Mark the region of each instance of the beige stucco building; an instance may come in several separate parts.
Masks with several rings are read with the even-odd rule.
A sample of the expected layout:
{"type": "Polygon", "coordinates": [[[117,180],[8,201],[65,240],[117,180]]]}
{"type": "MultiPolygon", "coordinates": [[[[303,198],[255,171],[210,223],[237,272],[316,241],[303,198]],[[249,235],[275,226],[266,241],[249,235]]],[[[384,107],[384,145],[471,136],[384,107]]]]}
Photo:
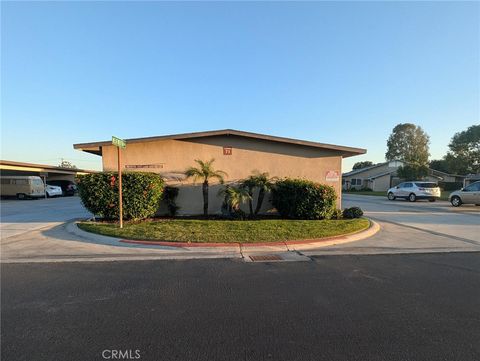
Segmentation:
{"type": "MultiPolygon", "coordinates": [[[[127,146],[122,152],[122,171],[139,171],[156,172],[163,176],[170,185],[178,186],[180,190],[176,203],[181,207],[179,214],[201,214],[203,203],[200,183],[194,184],[191,179],[185,179],[184,172],[188,167],[196,165],[194,160],[198,159],[206,161],[215,158],[214,167],[227,173],[226,183],[235,183],[247,177],[255,171],[267,172],[273,177],[290,177],[307,179],[332,186],[337,191],[339,208],[341,197],[341,170],[343,158],[366,153],[365,149],[334,145],[232,130],[212,131],[132,139],[126,139],[127,146]]],[[[117,171],[117,148],[109,141],[89,143],[75,144],[74,148],[101,156],[104,171],[117,171]]],[[[222,200],[217,194],[221,186],[213,182],[209,195],[209,213],[216,213],[220,212],[222,200]]],[[[263,212],[269,211],[272,207],[267,200],[263,212]]]]}

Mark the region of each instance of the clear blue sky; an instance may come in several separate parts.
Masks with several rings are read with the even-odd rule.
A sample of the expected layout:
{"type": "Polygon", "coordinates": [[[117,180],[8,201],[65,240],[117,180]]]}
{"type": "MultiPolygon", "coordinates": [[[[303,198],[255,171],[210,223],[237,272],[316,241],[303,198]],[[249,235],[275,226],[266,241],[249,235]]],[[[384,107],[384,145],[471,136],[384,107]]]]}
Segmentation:
{"type": "Polygon", "coordinates": [[[360,160],[383,161],[387,136],[398,122],[411,122],[421,125],[431,137],[432,159],[444,155],[452,133],[479,123],[480,37],[478,2],[381,2],[257,3],[63,2],[2,2],[2,65],[2,159],[58,164],[62,157],[83,168],[100,169],[100,158],[72,150],[72,143],[105,140],[114,135],[126,138],[228,128],[351,146],[368,148],[368,155],[346,159],[344,171],[360,160]]]}

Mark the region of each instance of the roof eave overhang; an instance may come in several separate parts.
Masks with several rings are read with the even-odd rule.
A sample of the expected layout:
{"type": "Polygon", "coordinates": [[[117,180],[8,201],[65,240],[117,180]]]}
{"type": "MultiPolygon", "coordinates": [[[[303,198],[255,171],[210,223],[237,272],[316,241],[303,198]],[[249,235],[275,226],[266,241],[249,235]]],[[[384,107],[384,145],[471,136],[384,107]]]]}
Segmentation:
{"type": "Polygon", "coordinates": [[[93,144],[91,143],[87,143],[83,144],[74,144],[73,147],[74,149],[83,151],[84,152],[100,156],[102,156],[102,146],[91,145],[93,144]]]}
{"type": "MultiPolygon", "coordinates": [[[[151,137],[126,139],[127,144],[132,143],[151,142],[165,140],[185,140],[206,137],[215,136],[230,135],[276,142],[296,145],[316,148],[339,152],[343,158],[364,154],[367,152],[366,149],[314,142],[282,137],[273,136],[228,129],[226,130],[221,130],[200,132],[151,137]]],[[[102,146],[107,146],[112,145],[111,141],[102,141],[100,142],[84,143],[74,144],[72,148],[98,155],[102,155],[102,146]]]]}

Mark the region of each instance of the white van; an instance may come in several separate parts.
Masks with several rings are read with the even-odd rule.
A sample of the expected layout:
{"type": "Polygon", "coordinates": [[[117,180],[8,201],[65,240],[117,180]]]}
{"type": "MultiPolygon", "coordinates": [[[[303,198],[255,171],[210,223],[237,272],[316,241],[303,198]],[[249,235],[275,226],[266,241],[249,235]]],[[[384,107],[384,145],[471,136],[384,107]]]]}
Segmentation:
{"type": "Polygon", "coordinates": [[[45,188],[44,184],[42,180],[39,176],[0,176],[0,195],[3,197],[10,197],[15,196],[19,199],[34,198],[38,198],[45,197],[45,188]]]}

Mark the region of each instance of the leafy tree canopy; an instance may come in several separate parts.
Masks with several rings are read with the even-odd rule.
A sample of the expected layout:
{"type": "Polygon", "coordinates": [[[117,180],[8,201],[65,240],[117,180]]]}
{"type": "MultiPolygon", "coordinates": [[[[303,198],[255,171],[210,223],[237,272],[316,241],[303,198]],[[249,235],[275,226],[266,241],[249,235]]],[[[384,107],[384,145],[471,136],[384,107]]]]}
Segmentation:
{"type": "Polygon", "coordinates": [[[404,179],[408,181],[415,180],[420,180],[427,176],[429,172],[429,169],[427,165],[409,164],[408,164],[398,168],[397,173],[398,177],[402,179],[404,179]]]}
{"type": "Polygon", "coordinates": [[[480,125],[473,125],[466,130],[454,134],[449,145],[450,150],[444,158],[451,173],[461,174],[476,173],[480,173],[480,125]]]}
{"type": "Polygon", "coordinates": [[[373,162],[369,161],[360,161],[362,162],[357,162],[353,165],[352,170],[362,169],[368,167],[373,166],[374,164],[373,162]]]}
{"type": "Polygon", "coordinates": [[[412,163],[422,165],[427,164],[429,155],[429,137],[420,126],[409,123],[405,123],[396,125],[387,141],[387,151],[385,155],[387,161],[396,160],[401,160],[412,163]]]}
{"type": "Polygon", "coordinates": [[[429,163],[429,167],[432,169],[443,172],[448,173],[450,172],[448,162],[444,159],[441,159],[437,160],[431,160],[429,163]]]}

